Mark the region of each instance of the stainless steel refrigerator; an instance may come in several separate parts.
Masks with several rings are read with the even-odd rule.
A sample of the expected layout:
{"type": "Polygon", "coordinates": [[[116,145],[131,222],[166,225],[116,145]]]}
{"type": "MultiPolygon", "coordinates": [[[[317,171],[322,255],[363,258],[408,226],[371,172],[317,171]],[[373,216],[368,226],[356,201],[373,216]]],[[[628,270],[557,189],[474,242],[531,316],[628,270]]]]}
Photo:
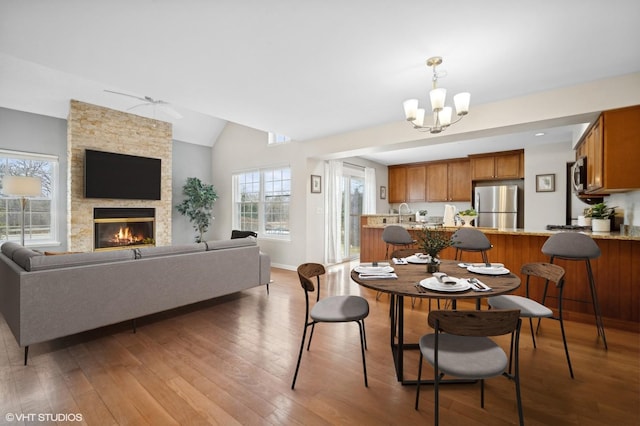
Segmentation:
{"type": "Polygon", "coordinates": [[[474,190],[474,207],[478,214],[476,221],[476,226],[506,229],[515,229],[518,225],[518,185],[501,185],[497,186],[476,187],[474,190]]]}

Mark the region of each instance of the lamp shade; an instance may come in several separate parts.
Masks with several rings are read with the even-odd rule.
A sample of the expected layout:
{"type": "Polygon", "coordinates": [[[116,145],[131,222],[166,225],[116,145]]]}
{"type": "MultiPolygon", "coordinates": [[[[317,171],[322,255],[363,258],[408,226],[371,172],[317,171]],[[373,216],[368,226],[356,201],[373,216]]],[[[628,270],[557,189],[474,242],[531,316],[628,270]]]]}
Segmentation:
{"type": "Polygon", "coordinates": [[[416,118],[416,112],[418,108],[418,99],[409,99],[405,101],[403,103],[406,121],[414,121],[416,118]]]}
{"type": "Polygon", "coordinates": [[[435,112],[440,111],[444,107],[446,95],[446,89],[442,88],[432,89],[429,93],[431,102],[432,110],[435,112]]]}
{"type": "Polygon", "coordinates": [[[2,192],[6,195],[26,197],[35,197],[40,196],[42,192],[41,179],[37,177],[19,176],[5,176],[3,180],[3,185],[2,192]]]}
{"type": "Polygon", "coordinates": [[[466,92],[455,94],[454,99],[454,103],[456,108],[456,112],[459,116],[467,114],[469,110],[470,98],[470,93],[466,92]]]}

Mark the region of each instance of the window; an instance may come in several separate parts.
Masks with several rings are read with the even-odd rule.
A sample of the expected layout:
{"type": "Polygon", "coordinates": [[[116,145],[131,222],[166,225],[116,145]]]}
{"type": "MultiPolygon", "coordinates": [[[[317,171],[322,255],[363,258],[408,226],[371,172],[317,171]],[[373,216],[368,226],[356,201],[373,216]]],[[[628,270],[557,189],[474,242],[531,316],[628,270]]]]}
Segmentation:
{"type": "MultiPolygon", "coordinates": [[[[25,245],[45,244],[57,241],[55,198],[58,167],[58,160],[55,156],[0,150],[0,183],[6,175],[39,177],[42,182],[42,196],[30,198],[25,207],[25,245]]],[[[20,241],[22,213],[20,197],[2,195],[0,199],[0,242],[9,241],[20,241]]]]}
{"type": "Polygon", "coordinates": [[[268,143],[269,145],[290,142],[291,138],[287,136],[275,133],[269,132],[268,135],[268,143]]]}
{"type": "Polygon", "coordinates": [[[258,234],[277,238],[286,238],[290,235],[289,222],[289,215],[291,192],[291,171],[289,167],[268,169],[245,172],[234,175],[233,180],[234,189],[233,218],[233,229],[258,232],[258,234]]]}

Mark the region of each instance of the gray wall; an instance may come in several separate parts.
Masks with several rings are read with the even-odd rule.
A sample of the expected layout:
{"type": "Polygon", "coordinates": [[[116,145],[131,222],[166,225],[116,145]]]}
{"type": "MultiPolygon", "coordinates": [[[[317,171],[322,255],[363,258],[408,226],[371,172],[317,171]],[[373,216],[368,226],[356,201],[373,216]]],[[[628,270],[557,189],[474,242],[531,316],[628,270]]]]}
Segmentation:
{"type": "MultiPolygon", "coordinates": [[[[177,211],[175,206],[181,202],[184,198],[182,193],[182,189],[188,177],[198,177],[203,183],[211,184],[212,157],[211,153],[212,149],[208,147],[181,142],[173,140],[172,179],[172,194],[173,198],[172,203],[173,207],[172,214],[172,238],[173,244],[180,244],[194,242],[196,233],[188,219],[177,211]]],[[[212,239],[212,231],[215,227],[215,219],[209,230],[205,235],[205,240],[212,239]]]]}
{"type": "MultiPolygon", "coordinates": [[[[67,219],[67,120],[12,110],[0,107],[0,148],[10,150],[31,152],[58,156],[59,164],[59,170],[56,200],[58,234],[60,242],[59,246],[49,248],[56,251],[66,251],[67,219]]],[[[210,183],[212,173],[211,148],[202,146],[185,143],[173,140],[172,176],[173,206],[182,200],[182,188],[187,177],[199,177],[203,182],[210,183]]],[[[195,233],[188,221],[174,209],[172,215],[172,244],[193,242],[195,233]]],[[[44,250],[47,247],[35,247],[44,250]]]]}
{"type": "Polygon", "coordinates": [[[67,225],[67,187],[66,183],[67,179],[67,124],[66,120],[17,111],[4,108],[0,108],[0,148],[10,150],[37,153],[57,156],[59,163],[56,199],[58,238],[60,242],[59,249],[63,251],[67,249],[66,245],[67,225]]]}

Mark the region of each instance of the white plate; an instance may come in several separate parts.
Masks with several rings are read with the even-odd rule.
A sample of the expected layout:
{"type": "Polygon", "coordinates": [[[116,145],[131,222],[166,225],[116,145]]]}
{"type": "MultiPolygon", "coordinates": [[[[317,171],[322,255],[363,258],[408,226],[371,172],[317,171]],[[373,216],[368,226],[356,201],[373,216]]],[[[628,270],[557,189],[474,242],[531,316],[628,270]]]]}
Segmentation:
{"type": "Polygon", "coordinates": [[[411,255],[411,256],[405,258],[408,263],[417,264],[425,264],[427,263],[427,259],[425,258],[419,258],[419,257],[415,255],[411,255]]]}
{"type": "Polygon", "coordinates": [[[468,266],[468,271],[480,274],[489,275],[502,275],[509,274],[510,270],[506,268],[502,267],[496,267],[476,266],[468,266]]]}
{"type": "Polygon", "coordinates": [[[420,285],[430,290],[445,292],[458,292],[465,291],[471,288],[470,284],[466,280],[462,279],[458,279],[456,284],[445,284],[439,281],[434,277],[429,277],[431,278],[424,279],[420,281],[420,285]]]}
{"type": "MultiPolygon", "coordinates": [[[[459,263],[458,266],[462,268],[467,268],[471,266],[476,267],[485,267],[485,263],[466,263],[462,262],[464,263],[459,263]]],[[[505,264],[499,263],[491,263],[491,267],[496,268],[503,268],[505,264]]]]}
{"type": "Polygon", "coordinates": [[[379,266],[375,267],[371,266],[358,266],[354,268],[357,273],[372,274],[386,273],[390,273],[394,271],[394,268],[390,266],[379,266]]]}

